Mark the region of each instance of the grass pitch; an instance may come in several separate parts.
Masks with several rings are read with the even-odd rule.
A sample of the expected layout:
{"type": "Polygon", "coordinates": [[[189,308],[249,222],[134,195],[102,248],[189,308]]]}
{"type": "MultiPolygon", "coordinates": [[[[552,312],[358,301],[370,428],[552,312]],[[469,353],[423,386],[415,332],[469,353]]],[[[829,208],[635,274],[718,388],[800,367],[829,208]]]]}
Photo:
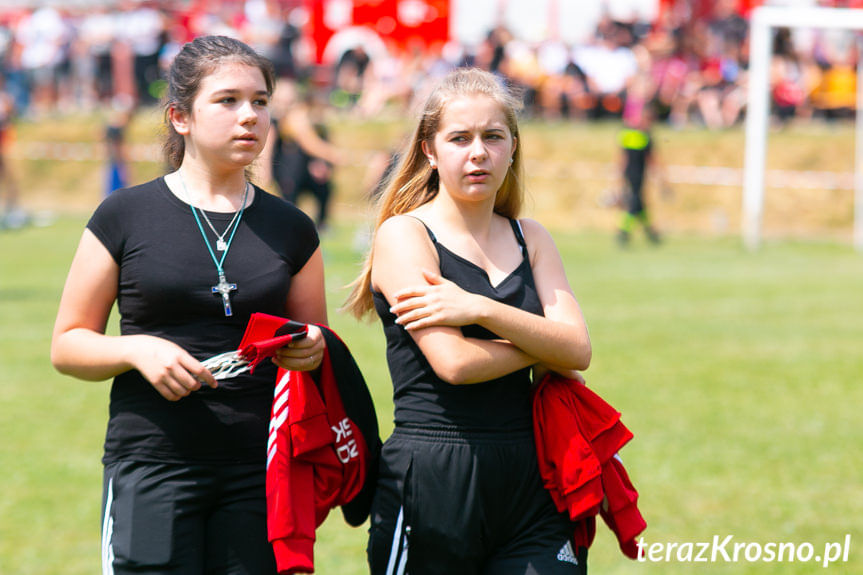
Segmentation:
{"type": "MultiPolygon", "coordinates": [[[[798,236],[790,226],[823,213],[828,218],[804,227],[800,236],[831,239],[768,241],[759,253],[745,253],[736,235],[738,191],[723,186],[678,186],[673,201],[655,203],[659,226],[669,232],[663,246],[651,249],[637,234],[630,250],[617,250],[612,237],[616,214],[595,204],[610,175],[595,169],[612,165],[614,125],[533,125],[523,127],[531,196],[529,212],[552,229],[591,331],[595,358],[586,375],[589,384],[621,412],[636,439],[620,453],[641,495],[640,506],[649,524],[645,542],[681,545],[733,538],[731,544],[809,543],[819,557],[827,543],[850,541],[848,561],[831,564],[829,573],[863,574],[863,461],[858,453],[863,442],[863,388],[858,384],[863,371],[863,265],[849,245],[849,193],[830,191],[768,192],[768,235],[798,236]],[[726,221],[728,229],[711,228],[715,221],[726,221]],[[819,233],[829,224],[839,235],[819,233]]],[[[65,275],[88,214],[100,197],[102,164],[98,154],[99,123],[88,117],[49,124],[19,126],[16,165],[25,205],[59,214],[53,225],[0,232],[0,575],[88,575],[99,571],[100,458],[108,404],[108,384],[83,382],[55,374],[47,358],[50,334],[65,275]],[[33,141],[90,142],[87,158],[58,163],[49,158],[25,157],[33,141]]],[[[348,294],[343,288],[359,271],[364,227],[369,218],[360,187],[366,155],[402,133],[398,122],[361,125],[348,119],[334,126],[334,139],[351,151],[352,162],[338,170],[335,224],[323,240],[331,322],[353,350],[374,394],[384,435],[391,431],[392,408],[382,335],[378,323],[359,323],[335,310],[348,294]]],[[[622,557],[610,532],[600,523],[590,559],[590,572],[603,574],[748,573],[802,574],[822,571],[821,563],[749,561],[686,562],[677,560],[636,563],[622,557]]],[[[850,170],[852,130],[811,128],[771,135],[770,169],[850,170]]],[[[734,130],[715,134],[693,131],[659,133],[668,164],[741,167],[742,133],[734,130]]],[[[365,574],[365,529],[349,529],[335,511],[318,532],[317,572],[326,575],[365,574]]],[[[131,131],[133,145],[152,144],[154,118],[141,117],[131,131]]],[[[161,166],[146,161],[133,164],[135,182],[154,176],[161,166]]]]}
{"type": "MultiPolygon", "coordinates": [[[[637,437],[621,454],[641,495],[641,508],[648,520],[647,543],[705,542],[731,535],[735,543],[810,542],[819,553],[825,544],[851,538],[849,562],[831,565],[831,573],[862,573],[863,464],[858,454],[863,437],[861,374],[863,370],[863,299],[858,296],[863,277],[859,256],[844,246],[827,243],[770,243],[758,254],[743,253],[737,241],[677,237],[654,249],[638,241],[627,251],[617,250],[609,234],[554,231],[571,281],[589,323],[595,351],[593,364],[586,374],[589,384],[618,409],[637,437]]],[[[108,384],[77,381],[54,373],[47,358],[50,333],[61,286],[85,218],[61,217],[53,226],[0,233],[0,365],[3,373],[0,438],[0,574],[91,574],[99,570],[100,456],[107,411],[108,384]]],[[[356,226],[338,224],[323,238],[332,324],[351,346],[373,390],[384,435],[390,433],[392,408],[381,332],[377,323],[359,323],[335,310],[347,294],[342,288],[359,269],[356,226]]],[[[725,561],[703,564],[670,561],[636,563],[622,557],[610,532],[600,523],[589,566],[593,573],[810,573],[822,568],[814,563],[725,561]]],[[[317,573],[337,575],[364,574],[365,529],[349,529],[335,511],[318,533],[317,573]]]]}

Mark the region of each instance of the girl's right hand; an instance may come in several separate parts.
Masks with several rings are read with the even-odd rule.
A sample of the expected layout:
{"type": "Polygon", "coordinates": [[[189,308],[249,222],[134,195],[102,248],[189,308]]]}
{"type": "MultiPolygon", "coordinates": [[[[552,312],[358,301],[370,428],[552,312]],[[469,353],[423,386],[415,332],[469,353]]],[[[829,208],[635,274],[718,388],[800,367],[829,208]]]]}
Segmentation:
{"type": "Polygon", "coordinates": [[[168,401],[176,401],[199,389],[203,383],[213,388],[217,387],[217,382],[211,373],[197,360],[179,346],[167,340],[152,336],[130,336],[132,351],[131,363],[151,384],[168,401]]]}
{"type": "Polygon", "coordinates": [[[453,282],[442,277],[439,273],[423,269],[422,274],[426,284],[403,289],[393,295],[396,302],[389,311],[397,316],[395,322],[409,331],[430,327],[438,327],[443,326],[458,327],[475,323],[484,297],[465,290],[453,282]]]}

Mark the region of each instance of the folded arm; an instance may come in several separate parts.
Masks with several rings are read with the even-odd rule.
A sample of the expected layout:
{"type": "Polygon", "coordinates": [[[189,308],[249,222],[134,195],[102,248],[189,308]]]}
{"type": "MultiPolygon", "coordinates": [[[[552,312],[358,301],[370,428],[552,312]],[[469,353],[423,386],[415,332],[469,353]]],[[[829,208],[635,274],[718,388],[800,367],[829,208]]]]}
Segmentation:
{"type": "Polygon", "coordinates": [[[448,326],[455,327],[475,323],[498,335],[538,363],[544,364],[558,371],[587,369],[591,358],[591,345],[586,325],[579,306],[568,283],[559,253],[550,235],[540,224],[526,219],[524,225],[534,279],[544,315],[540,316],[479,295],[466,292],[452,282],[441,277],[436,268],[426,265],[422,273],[421,280],[410,284],[393,295],[396,302],[392,310],[398,317],[398,322],[411,332],[419,332],[433,327],[448,326]]]}
{"type": "MultiPolygon", "coordinates": [[[[457,325],[435,325],[408,330],[437,375],[446,382],[454,384],[470,384],[494,379],[535,364],[536,360],[509,342],[497,340],[486,340],[465,337],[457,325]]],[[[414,218],[397,215],[382,224],[376,235],[372,273],[372,286],[385,296],[390,305],[398,304],[396,294],[424,282],[422,269],[430,269],[439,272],[439,265],[435,251],[422,224],[414,218]]],[[[461,302],[471,302],[473,297],[483,297],[461,291],[465,298],[461,302]]]]}

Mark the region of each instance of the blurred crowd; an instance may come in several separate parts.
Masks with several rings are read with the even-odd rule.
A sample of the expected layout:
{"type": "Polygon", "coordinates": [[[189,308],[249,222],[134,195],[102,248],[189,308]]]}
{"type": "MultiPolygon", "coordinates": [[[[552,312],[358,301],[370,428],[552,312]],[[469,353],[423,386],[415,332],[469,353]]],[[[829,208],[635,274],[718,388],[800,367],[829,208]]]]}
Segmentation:
{"type": "Polygon", "coordinates": [[[0,8],[0,68],[6,91],[12,94],[20,113],[37,117],[45,113],[90,110],[111,102],[122,102],[136,107],[150,105],[158,101],[164,72],[181,46],[196,36],[206,34],[223,34],[242,38],[258,50],[278,59],[281,44],[293,40],[279,36],[288,32],[286,3],[250,0],[246,2],[231,1],[178,3],[165,1],[120,0],[116,2],[71,3],[63,4],[56,2],[33,8],[0,8]]]}
{"type": "MultiPolygon", "coordinates": [[[[534,117],[594,119],[621,117],[628,92],[653,102],[658,119],[679,127],[695,123],[714,130],[736,124],[744,114],[748,51],[748,21],[738,13],[736,0],[717,0],[709,17],[693,18],[685,3],[664,12],[657,22],[621,21],[603,17],[591,38],[575,46],[551,39],[540,43],[526,42],[502,27],[494,28],[478,46],[461,46],[454,43],[390,53],[374,52],[358,44],[327,66],[315,65],[302,32],[306,22],[301,0],[233,0],[174,2],[151,0],[118,0],[109,6],[53,3],[39,8],[0,9],[0,81],[19,114],[36,118],[47,113],[96,109],[108,103],[133,108],[157,103],[163,85],[162,74],[181,44],[200,34],[225,34],[240,38],[272,59],[280,77],[294,79],[324,94],[331,105],[371,117],[389,105],[407,106],[427,81],[458,65],[474,65],[497,73],[524,89],[525,112],[534,117]]],[[[854,114],[857,49],[852,32],[779,31],[775,37],[771,92],[776,118],[782,121],[797,117],[842,117],[854,114]]]]}

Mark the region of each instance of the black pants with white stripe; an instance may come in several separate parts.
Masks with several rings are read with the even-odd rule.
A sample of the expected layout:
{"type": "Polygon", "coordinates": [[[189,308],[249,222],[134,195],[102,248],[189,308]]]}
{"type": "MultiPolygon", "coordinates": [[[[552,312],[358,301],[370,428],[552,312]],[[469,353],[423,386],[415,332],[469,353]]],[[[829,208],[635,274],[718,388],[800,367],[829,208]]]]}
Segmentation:
{"type": "Polygon", "coordinates": [[[102,551],[103,575],[137,574],[182,575],[276,575],[275,555],[267,538],[265,479],[265,464],[191,465],[128,461],[107,463],[104,474],[102,551]]]}
{"type": "Polygon", "coordinates": [[[573,525],[564,514],[558,513],[541,480],[532,432],[490,433],[399,426],[384,445],[377,491],[372,509],[370,536],[367,551],[372,575],[585,575],[587,549],[574,550],[572,545],[573,525]]]}

